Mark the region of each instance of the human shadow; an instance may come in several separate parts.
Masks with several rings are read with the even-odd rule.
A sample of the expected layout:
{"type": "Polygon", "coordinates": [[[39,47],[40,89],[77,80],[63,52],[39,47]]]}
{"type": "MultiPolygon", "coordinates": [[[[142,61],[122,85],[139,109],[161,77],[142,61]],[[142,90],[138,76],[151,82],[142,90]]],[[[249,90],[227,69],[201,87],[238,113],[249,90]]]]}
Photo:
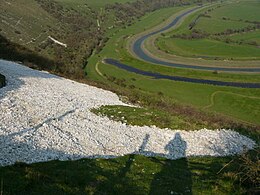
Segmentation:
{"type": "Polygon", "coordinates": [[[100,192],[105,192],[105,194],[126,194],[130,192],[142,192],[142,188],[134,183],[131,177],[127,177],[127,173],[131,172],[131,166],[136,154],[130,154],[129,156],[117,158],[117,155],[104,155],[96,154],[90,155],[75,153],[69,153],[50,147],[39,147],[35,140],[26,136],[25,140],[20,139],[25,132],[20,132],[20,134],[12,134],[0,135],[0,178],[3,182],[0,186],[3,190],[4,194],[52,194],[54,191],[58,194],[91,194],[95,192],[95,194],[100,194],[100,192]],[[15,186],[18,182],[19,186],[15,186]],[[49,186],[45,188],[41,186],[49,186]]]}
{"type": "MultiPolygon", "coordinates": [[[[0,161],[0,171],[7,172],[9,168],[1,168],[1,166],[11,165],[17,162],[21,162],[34,163],[31,165],[23,164],[21,166],[17,165],[11,166],[11,170],[23,170],[22,177],[29,184],[20,190],[24,192],[43,192],[36,189],[43,182],[49,185],[57,178],[63,182],[68,186],[72,188],[74,186],[80,187],[84,186],[86,189],[91,190],[105,191],[109,194],[123,193],[126,194],[137,194],[141,192],[152,194],[164,194],[175,193],[190,194],[192,185],[190,172],[188,168],[188,163],[186,158],[175,160],[161,160],[158,156],[164,157],[164,154],[146,150],[151,135],[146,134],[140,147],[134,152],[124,157],[116,158],[118,155],[102,155],[98,154],[90,155],[75,153],[73,154],[50,147],[44,148],[38,146],[37,141],[27,136],[28,131],[20,131],[22,132],[3,135],[0,135],[0,146],[1,150],[0,161]],[[160,167],[160,172],[151,178],[150,191],[146,189],[142,185],[138,185],[133,178],[132,174],[140,174],[146,176],[146,174],[136,171],[136,167],[140,166],[146,169],[146,165],[141,162],[143,157],[136,154],[143,154],[156,157],[149,157],[146,161],[160,167]],[[27,171],[32,169],[37,173],[29,177],[27,171]],[[109,164],[110,168],[105,168],[103,164],[109,164]],[[103,181],[97,178],[105,178],[103,181]],[[33,185],[31,190],[29,185],[33,185]],[[33,162],[43,162],[41,163],[35,163],[33,162]],[[134,165],[135,161],[138,163],[134,165]],[[23,141],[23,135],[25,139],[23,141]],[[104,158],[104,160],[98,160],[104,158]]],[[[176,158],[185,156],[187,147],[186,142],[182,139],[180,134],[176,133],[174,138],[165,147],[165,151],[168,151],[167,158],[171,157],[176,158]]],[[[5,186],[11,193],[16,193],[18,189],[12,188],[5,186]]],[[[63,188],[55,187],[52,188],[61,193],[65,193],[63,188]]],[[[0,177],[7,179],[2,173],[0,177]]],[[[67,112],[59,117],[60,118],[67,114],[67,112]]],[[[35,126],[37,132],[38,125],[35,126]]],[[[142,180],[140,177],[140,183],[142,180]]],[[[146,182],[149,180],[144,180],[146,182]]]]}
{"type": "Polygon", "coordinates": [[[172,140],[170,140],[164,149],[168,152],[167,154],[163,153],[158,153],[151,151],[147,150],[146,148],[149,142],[150,136],[149,134],[146,134],[138,150],[133,153],[129,155],[128,161],[126,162],[126,166],[122,169],[119,175],[122,177],[126,176],[127,172],[130,172],[131,167],[136,157],[136,154],[140,154],[148,157],[154,165],[161,167],[160,172],[155,175],[150,185],[150,189],[149,194],[192,194],[192,176],[191,172],[189,168],[188,161],[186,157],[186,153],[187,145],[186,141],[181,137],[180,133],[177,132],[172,140]],[[163,156],[165,158],[159,158],[163,156]]]}
{"type": "MultiPolygon", "coordinates": [[[[168,159],[164,161],[161,161],[157,158],[152,158],[153,161],[161,164],[161,171],[155,175],[152,182],[150,186],[150,190],[149,194],[192,194],[192,177],[191,173],[189,169],[188,162],[186,155],[187,143],[181,137],[180,133],[176,133],[174,137],[165,147],[165,151],[169,151],[167,155],[168,159]],[[177,159],[175,160],[169,160],[171,159],[177,159]]],[[[166,156],[161,154],[155,154],[155,152],[153,156],[166,156]]]]}

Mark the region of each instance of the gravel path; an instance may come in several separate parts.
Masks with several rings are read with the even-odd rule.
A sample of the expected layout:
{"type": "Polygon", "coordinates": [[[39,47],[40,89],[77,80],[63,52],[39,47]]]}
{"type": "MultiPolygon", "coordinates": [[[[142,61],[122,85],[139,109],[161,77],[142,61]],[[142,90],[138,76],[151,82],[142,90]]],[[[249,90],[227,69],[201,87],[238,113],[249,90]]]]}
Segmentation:
{"type": "Polygon", "coordinates": [[[13,164],[17,161],[31,163],[58,159],[63,160],[85,158],[95,158],[97,157],[108,158],[119,156],[131,153],[137,153],[152,156],[163,156],[170,159],[175,159],[187,156],[201,156],[205,155],[214,156],[222,156],[240,153],[244,148],[249,149],[253,148],[255,144],[252,140],[233,131],[227,130],[208,130],[204,129],[196,131],[185,131],[165,129],[161,129],[154,127],[148,127],[128,126],[119,122],[112,121],[105,117],[98,116],[90,112],[90,109],[98,107],[102,105],[125,105],[114,93],[59,77],[51,74],[30,69],[24,66],[11,62],[0,60],[0,72],[6,76],[8,85],[0,90],[0,166],[13,164]]]}

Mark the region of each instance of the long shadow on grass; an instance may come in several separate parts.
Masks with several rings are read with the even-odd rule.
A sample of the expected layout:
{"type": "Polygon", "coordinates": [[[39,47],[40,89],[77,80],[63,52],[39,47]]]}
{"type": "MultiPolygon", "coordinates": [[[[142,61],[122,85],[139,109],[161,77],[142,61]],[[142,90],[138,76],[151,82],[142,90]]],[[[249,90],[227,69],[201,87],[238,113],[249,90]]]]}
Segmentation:
{"type": "MultiPolygon", "coordinates": [[[[93,194],[167,194],[171,192],[184,192],[187,185],[191,185],[190,175],[187,166],[186,160],[180,160],[174,161],[161,158],[150,158],[139,155],[132,154],[122,157],[109,156],[113,159],[92,159],[96,156],[89,156],[88,159],[83,159],[75,161],[68,161],[70,159],[80,158],[84,157],[76,154],[69,154],[50,148],[45,149],[36,147],[34,141],[29,139],[23,142],[16,139],[16,135],[10,135],[0,136],[1,150],[0,162],[4,165],[13,159],[24,161],[30,162],[35,156],[35,154],[39,154],[38,161],[46,161],[57,158],[67,160],[67,161],[60,161],[56,160],[52,161],[32,164],[18,163],[10,166],[0,167],[0,179],[3,184],[1,187],[4,194],[93,194]],[[185,188],[181,184],[185,179],[185,188]],[[188,170],[184,174],[183,170],[188,170]]],[[[185,142],[177,136],[165,147],[170,152],[176,152],[172,147],[180,140],[185,146],[185,142]]],[[[144,151],[150,137],[147,135],[139,149],[139,152],[144,151]]]]}
{"type": "MultiPolygon", "coordinates": [[[[16,158],[20,155],[22,159],[26,159],[29,161],[34,157],[27,154],[22,155],[21,149],[31,150],[40,155],[43,154],[49,156],[51,160],[58,156],[66,161],[53,160],[48,162],[36,163],[32,164],[18,163],[12,166],[0,167],[0,188],[3,194],[132,194],[192,194],[191,189],[192,185],[202,190],[206,189],[210,190],[214,188],[218,175],[216,174],[221,168],[223,163],[229,161],[229,159],[210,158],[197,160],[183,158],[178,160],[168,160],[164,158],[152,157],[146,157],[142,155],[131,154],[121,157],[114,158],[110,156],[113,159],[89,159],[95,156],[90,156],[86,159],[71,161],[68,159],[83,158],[74,154],[69,155],[51,148],[47,149],[39,148],[34,147],[33,141],[29,140],[25,142],[18,141],[15,136],[2,135],[0,138],[0,143],[4,142],[8,143],[5,147],[1,147],[1,152],[0,161],[7,160],[4,154],[9,153],[16,158]],[[195,176],[195,184],[192,183],[191,170],[201,171],[201,173],[195,176]]],[[[165,148],[170,153],[181,152],[185,152],[186,142],[177,134],[165,148]],[[177,149],[176,144],[181,145],[183,149],[177,149]]],[[[147,135],[139,149],[144,152],[149,140],[149,136],[147,135]]],[[[46,161],[46,159],[41,160],[46,161]]]]}
{"type": "Polygon", "coordinates": [[[117,156],[103,156],[98,155],[100,159],[96,159],[96,155],[90,156],[74,154],[70,154],[57,150],[53,148],[39,147],[35,141],[29,137],[24,140],[26,141],[18,141],[17,134],[12,134],[8,135],[0,135],[0,146],[1,150],[0,154],[0,188],[1,194],[139,194],[143,191],[143,187],[136,184],[133,177],[129,177],[131,157],[133,160],[136,155],[131,155],[129,157],[114,158],[117,156]],[[24,161],[29,162],[33,162],[34,159],[40,163],[29,164],[23,163],[24,161]],[[15,165],[5,166],[14,163],[13,159],[17,159],[15,165]],[[70,161],[70,159],[81,159],[81,160],[70,161]],[[59,158],[65,161],[53,160],[59,158]],[[88,159],[83,159],[83,157],[88,159]]]}
{"type": "MultiPolygon", "coordinates": [[[[190,194],[192,193],[192,176],[188,166],[188,163],[187,158],[183,158],[183,159],[175,161],[167,160],[162,166],[162,168],[160,172],[155,176],[151,185],[151,189],[150,194],[190,194]],[[167,176],[167,180],[161,179],[167,176]],[[160,188],[157,187],[160,186],[160,188]]],[[[179,133],[176,133],[174,139],[173,139],[165,146],[165,150],[169,152],[169,155],[175,155],[177,154],[182,156],[186,156],[186,152],[187,146],[186,142],[184,141],[179,133]]],[[[154,160],[157,161],[156,157],[154,160]]],[[[160,161],[157,162],[160,163],[160,161]]]]}
{"type": "MultiPolygon", "coordinates": [[[[169,160],[160,158],[156,158],[156,156],[166,156],[166,155],[145,150],[148,144],[150,135],[147,133],[137,153],[143,154],[147,156],[155,156],[148,159],[153,163],[160,167],[160,171],[152,177],[152,181],[150,185],[150,190],[145,193],[150,194],[192,194],[192,175],[190,171],[188,166],[188,162],[187,158],[184,158],[176,160],[169,160]]],[[[181,156],[182,157],[186,157],[186,153],[187,145],[186,141],[184,141],[179,133],[176,133],[173,139],[165,146],[165,150],[168,151],[167,156],[177,157],[181,156]]],[[[130,173],[135,166],[135,159],[136,155],[130,154],[124,167],[120,170],[119,175],[118,173],[119,178],[124,178],[130,173]]],[[[146,166],[143,170],[145,176],[145,170],[149,172],[146,166]]]]}

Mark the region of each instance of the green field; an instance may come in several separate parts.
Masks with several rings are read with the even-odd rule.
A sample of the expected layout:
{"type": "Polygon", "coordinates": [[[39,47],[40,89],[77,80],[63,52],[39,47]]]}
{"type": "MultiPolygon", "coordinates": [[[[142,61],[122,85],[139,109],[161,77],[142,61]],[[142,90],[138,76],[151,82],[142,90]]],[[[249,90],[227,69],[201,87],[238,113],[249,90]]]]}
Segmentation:
{"type": "Polygon", "coordinates": [[[202,57],[213,57],[211,58],[217,57],[227,59],[227,58],[246,59],[260,59],[260,55],[259,48],[247,45],[229,44],[221,41],[206,39],[185,40],[181,39],[171,39],[166,41],[163,39],[159,39],[157,43],[161,47],[166,51],[170,53],[182,56],[202,57]]]}
{"type": "Polygon", "coordinates": [[[225,20],[216,18],[211,18],[201,17],[198,22],[195,26],[194,29],[200,30],[204,31],[208,33],[216,33],[223,32],[228,29],[241,29],[251,25],[249,24],[244,22],[238,21],[225,20]]]}
{"type": "Polygon", "coordinates": [[[231,39],[237,41],[244,41],[249,43],[251,42],[255,42],[260,45],[260,35],[259,37],[260,32],[259,32],[260,30],[258,30],[254,32],[250,32],[239,34],[237,34],[230,36],[231,39]]]}
{"type": "Polygon", "coordinates": [[[240,20],[247,21],[245,20],[254,21],[260,21],[260,14],[259,9],[260,4],[259,0],[241,0],[237,1],[231,1],[231,3],[220,8],[215,12],[210,13],[211,16],[215,18],[227,17],[228,18],[236,20],[240,20]]]}
{"type": "Polygon", "coordinates": [[[209,59],[215,59],[215,57],[219,57],[221,59],[244,60],[259,60],[259,42],[258,37],[260,37],[258,28],[254,22],[260,22],[260,2],[255,0],[256,1],[240,1],[238,2],[232,1],[228,3],[223,3],[210,9],[205,9],[189,16],[182,24],[180,27],[170,32],[166,33],[164,37],[159,37],[155,45],[161,50],[168,53],[186,57],[199,58],[202,56],[209,59]],[[188,37],[196,30],[201,35],[206,34],[201,38],[188,38],[188,39],[182,38],[176,39],[171,36],[176,35],[185,35],[188,37]],[[192,30],[188,26],[194,21],[196,22],[192,30]],[[197,22],[196,19],[201,14],[205,15],[198,18],[197,22]],[[250,28],[252,30],[246,30],[250,28]],[[230,32],[231,29],[234,32],[230,32]]]}

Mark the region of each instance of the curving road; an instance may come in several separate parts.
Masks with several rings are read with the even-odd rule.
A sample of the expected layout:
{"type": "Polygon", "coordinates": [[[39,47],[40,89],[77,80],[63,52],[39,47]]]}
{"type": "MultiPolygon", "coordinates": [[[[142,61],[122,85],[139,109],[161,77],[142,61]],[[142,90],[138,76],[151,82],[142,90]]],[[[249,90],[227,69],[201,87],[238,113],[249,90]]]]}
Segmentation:
{"type": "Polygon", "coordinates": [[[260,83],[249,83],[235,82],[231,82],[212,80],[200,79],[192,78],[177,76],[164,75],[164,74],[157,73],[141,70],[128,65],[122,63],[116,60],[112,59],[106,59],[105,58],[104,63],[109,64],[133,73],[139,74],[144,76],[148,76],[152,77],[156,79],[166,79],[176,81],[188,82],[193,83],[205,84],[209,84],[219,86],[237,87],[244,88],[260,88],[260,83]]]}
{"type": "MultiPolygon", "coordinates": [[[[260,72],[260,68],[234,68],[228,67],[230,68],[221,67],[203,66],[189,65],[181,64],[160,60],[146,54],[143,48],[144,41],[152,36],[163,32],[173,27],[177,24],[180,19],[189,14],[200,8],[201,7],[196,7],[179,15],[169,24],[161,29],[155,31],[145,35],[139,38],[133,43],[133,47],[132,49],[134,54],[139,58],[144,61],[155,64],[159,65],[163,65],[172,67],[183,68],[197,69],[201,70],[216,71],[245,72],[260,72]]],[[[177,81],[182,81],[196,83],[209,84],[221,86],[229,86],[247,88],[260,88],[260,83],[247,83],[233,82],[229,82],[210,80],[199,79],[183,77],[175,76],[164,75],[159,73],[153,73],[134,68],[128,65],[122,63],[117,60],[113,59],[104,59],[104,62],[108,64],[113,65],[119,68],[142,75],[149,76],[160,79],[167,79],[177,81]]]]}
{"type": "Polygon", "coordinates": [[[150,33],[141,37],[134,42],[133,47],[132,49],[134,54],[139,58],[143,60],[151,63],[156,64],[174,67],[181,68],[187,68],[203,70],[216,71],[214,70],[221,71],[241,72],[260,72],[260,68],[234,68],[228,67],[230,68],[221,67],[203,66],[189,65],[170,62],[169,62],[157,59],[151,56],[147,55],[143,49],[143,45],[146,40],[152,36],[163,32],[173,27],[178,23],[180,19],[198,9],[200,7],[198,7],[185,12],[178,16],[169,24],[163,28],[159,30],[150,33]]]}

